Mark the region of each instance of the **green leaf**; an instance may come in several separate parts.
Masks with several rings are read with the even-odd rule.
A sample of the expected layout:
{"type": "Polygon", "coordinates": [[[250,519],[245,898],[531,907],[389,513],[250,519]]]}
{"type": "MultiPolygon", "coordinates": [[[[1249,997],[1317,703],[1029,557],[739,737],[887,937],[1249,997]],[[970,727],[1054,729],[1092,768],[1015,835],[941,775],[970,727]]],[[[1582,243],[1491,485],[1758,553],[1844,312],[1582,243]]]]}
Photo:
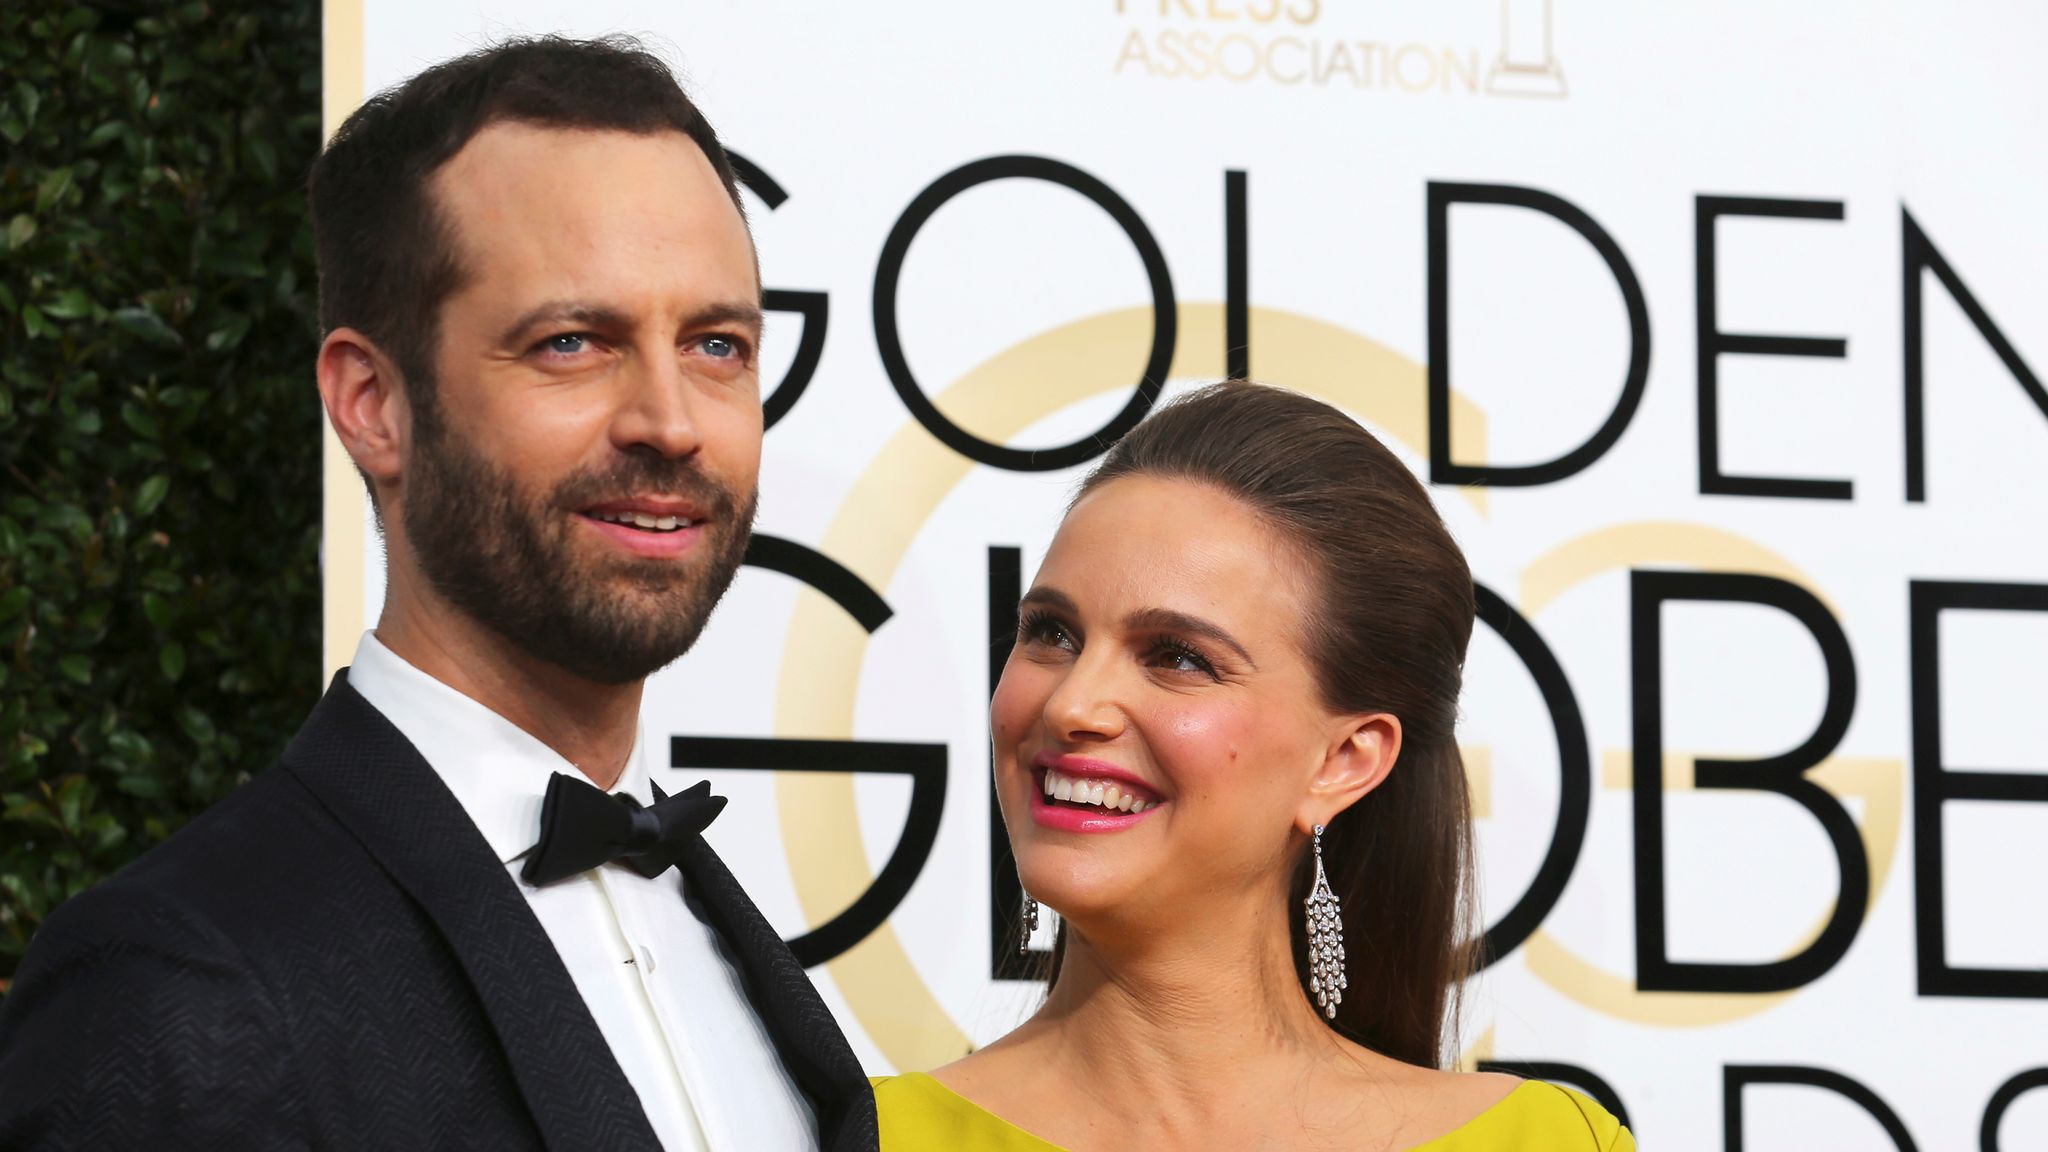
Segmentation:
{"type": "Polygon", "coordinates": [[[121,412],[124,423],[132,430],[147,440],[156,440],[160,435],[160,428],[154,415],[134,401],[128,401],[123,404],[121,412]]]}
{"type": "Polygon", "coordinates": [[[148,763],[153,758],[153,749],[149,741],[138,733],[124,729],[118,729],[109,734],[107,741],[108,748],[128,763],[139,765],[148,763]]]}
{"type": "Polygon", "coordinates": [[[64,320],[74,320],[90,315],[93,308],[93,302],[83,291],[74,288],[62,292],[53,300],[43,304],[41,310],[45,315],[64,320]]]}
{"type": "Polygon", "coordinates": [[[162,474],[155,474],[145,480],[138,491],[135,504],[135,510],[138,517],[147,517],[159,507],[167,495],[170,487],[170,478],[162,474]]]}
{"type": "Polygon", "coordinates": [[[32,216],[25,214],[18,214],[10,220],[7,230],[8,246],[10,250],[18,250],[29,242],[38,230],[38,224],[32,216]]]}
{"type": "Polygon", "coordinates": [[[124,331],[146,342],[160,347],[175,348],[183,346],[183,337],[154,311],[146,307],[126,307],[114,311],[110,318],[115,325],[124,331]]]}
{"type": "Polygon", "coordinates": [[[159,629],[169,629],[174,619],[174,611],[169,600],[164,596],[155,592],[145,592],[142,597],[145,614],[153,626],[159,629]]]}
{"type": "Polygon", "coordinates": [[[0,623],[4,623],[12,619],[23,611],[33,598],[33,590],[25,586],[17,586],[0,594],[0,623]]]}
{"type": "Polygon", "coordinates": [[[93,664],[91,657],[80,654],[73,654],[62,657],[58,662],[59,670],[67,678],[81,685],[88,685],[92,682],[93,664]]]}
{"type": "Polygon", "coordinates": [[[93,790],[90,783],[84,776],[75,774],[65,778],[58,788],[56,795],[58,814],[63,826],[67,829],[78,829],[83,810],[91,802],[93,790]]]}
{"type": "Polygon", "coordinates": [[[32,338],[43,336],[56,337],[60,332],[43,315],[39,309],[32,305],[23,309],[22,318],[26,332],[32,338]]]}
{"type": "Polygon", "coordinates": [[[52,206],[56,205],[73,186],[74,176],[72,168],[68,166],[54,169],[47,173],[39,183],[37,188],[36,209],[39,213],[48,211],[52,206]]]}
{"type": "Polygon", "coordinates": [[[83,145],[84,150],[92,150],[124,135],[128,130],[127,123],[119,120],[113,120],[102,124],[88,135],[83,145]]]}
{"type": "Polygon", "coordinates": [[[231,313],[223,325],[207,335],[205,343],[208,350],[213,351],[231,350],[240,344],[249,332],[251,325],[251,318],[246,313],[231,313]]]}
{"type": "Polygon", "coordinates": [[[260,175],[266,183],[274,183],[278,178],[279,165],[276,151],[269,141],[260,136],[254,136],[245,140],[245,146],[260,175]]]}
{"type": "Polygon", "coordinates": [[[189,705],[180,709],[178,716],[180,726],[193,741],[203,747],[213,744],[217,738],[217,732],[211,719],[203,712],[189,705]]]}
{"type": "Polygon", "coordinates": [[[25,794],[11,793],[6,796],[4,809],[0,809],[0,819],[48,827],[61,830],[62,826],[50,808],[39,799],[25,794]]]}
{"type": "Polygon", "coordinates": [[[159,651],[159,664],[165,678],[175,684],[182,676],[186,666],[186,653],[182,644],[172,640],[159,651]]]}
{"type": "Polygon", "coordinates": [[[140,799],[154,801],[163,799],[166,794],[165,785],[159,777],[145,773],[129,773],[118,778],[114,786],[120,792],[140,799]]]}

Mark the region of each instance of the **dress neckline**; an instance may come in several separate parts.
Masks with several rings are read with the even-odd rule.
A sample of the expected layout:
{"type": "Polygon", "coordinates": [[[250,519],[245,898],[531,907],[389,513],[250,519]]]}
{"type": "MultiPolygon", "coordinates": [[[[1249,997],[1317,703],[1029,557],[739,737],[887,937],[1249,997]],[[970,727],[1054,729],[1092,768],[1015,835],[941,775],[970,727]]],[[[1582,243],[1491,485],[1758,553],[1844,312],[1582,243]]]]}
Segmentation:
{"type": "MultiPolygon", "coordinates": [[[[1420,1144],[1409,1146],[1404,1152],[1433,1152],[1451,1140],[1471,1136],[1493,1124],[1506,1110],[1511,1102],[1523,1097],[1527,1091],[1546,1082],[1535,1080],[1524,1080],[1499,1099],[1455,1128],[1435,1136],[1420,1144]]],[[[959,1093],[926,1072],[901,1073],[898,1078],[918,1081],[1023,1138],[1039,1146],[1042,1152],[1069,1152],[1063,1146],[1057,1145],[999,1116],[959,1093]]]]}

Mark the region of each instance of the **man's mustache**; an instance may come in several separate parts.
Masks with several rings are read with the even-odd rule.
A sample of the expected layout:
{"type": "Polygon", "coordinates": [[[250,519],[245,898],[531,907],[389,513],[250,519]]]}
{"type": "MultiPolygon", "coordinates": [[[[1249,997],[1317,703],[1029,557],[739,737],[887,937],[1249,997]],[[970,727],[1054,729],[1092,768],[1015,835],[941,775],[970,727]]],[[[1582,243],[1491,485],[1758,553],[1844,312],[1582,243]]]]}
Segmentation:
{"type": "Polygon", "coordinates": [[[634,497],[663,496],[683,498],[703,509],[707,518],[729,523],[741,501],[726,484],[706,474],[693,459],[676,459],[628,455],[603,468],[573,475],[557,486],[552,503],[561,508],[578,510],[601,503],[634,497]]]}

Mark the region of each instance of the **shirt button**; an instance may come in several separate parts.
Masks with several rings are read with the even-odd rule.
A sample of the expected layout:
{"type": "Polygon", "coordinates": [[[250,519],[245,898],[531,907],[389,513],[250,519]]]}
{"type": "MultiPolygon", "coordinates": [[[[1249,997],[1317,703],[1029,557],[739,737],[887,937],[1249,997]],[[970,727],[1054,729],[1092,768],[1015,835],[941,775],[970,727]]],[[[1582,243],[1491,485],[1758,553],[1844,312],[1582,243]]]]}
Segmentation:
{"type": "Polygon", "coordinates": [[[656,969],[656,959],[651,949],[643,945],[639,950],[639,954],[642,970],[651,975],[656,969]]]}

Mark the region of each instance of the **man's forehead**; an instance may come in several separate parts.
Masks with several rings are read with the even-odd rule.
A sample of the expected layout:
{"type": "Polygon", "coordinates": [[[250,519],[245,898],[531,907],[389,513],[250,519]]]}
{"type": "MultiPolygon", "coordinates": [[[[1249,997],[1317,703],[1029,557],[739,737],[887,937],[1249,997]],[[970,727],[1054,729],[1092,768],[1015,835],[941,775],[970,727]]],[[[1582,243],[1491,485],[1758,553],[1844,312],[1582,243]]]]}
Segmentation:
{"type": "Polygon", "coordinates": [[[713,166],[697,143],[684,133],[667,130],[649,133],[542,125],[510,120],[493,122],[480,130],[437,170],[428,184],[441,205],[480,203],[534,204],[542,207],[588,201],[598,194],[630,195],[644,192],[648,203],[684,205],[697,196],[713,193],[738,222],[739,213],[713,166]],[[657,188],[619,182],[619,176],[630,173],[660,178],[657,188]]]}
{"type": "Polygon", "coordinates": [[[754,258],[748,226],[709,159],[691,137],[673,130],[642,134],[602,129],[565,128],[502,120],[481,130],[435,174],[430,190],[458,265],[467,272],[510,263],[610,260],[678,248],[695,260],[743,260],[751,268],[754,258]]]}

